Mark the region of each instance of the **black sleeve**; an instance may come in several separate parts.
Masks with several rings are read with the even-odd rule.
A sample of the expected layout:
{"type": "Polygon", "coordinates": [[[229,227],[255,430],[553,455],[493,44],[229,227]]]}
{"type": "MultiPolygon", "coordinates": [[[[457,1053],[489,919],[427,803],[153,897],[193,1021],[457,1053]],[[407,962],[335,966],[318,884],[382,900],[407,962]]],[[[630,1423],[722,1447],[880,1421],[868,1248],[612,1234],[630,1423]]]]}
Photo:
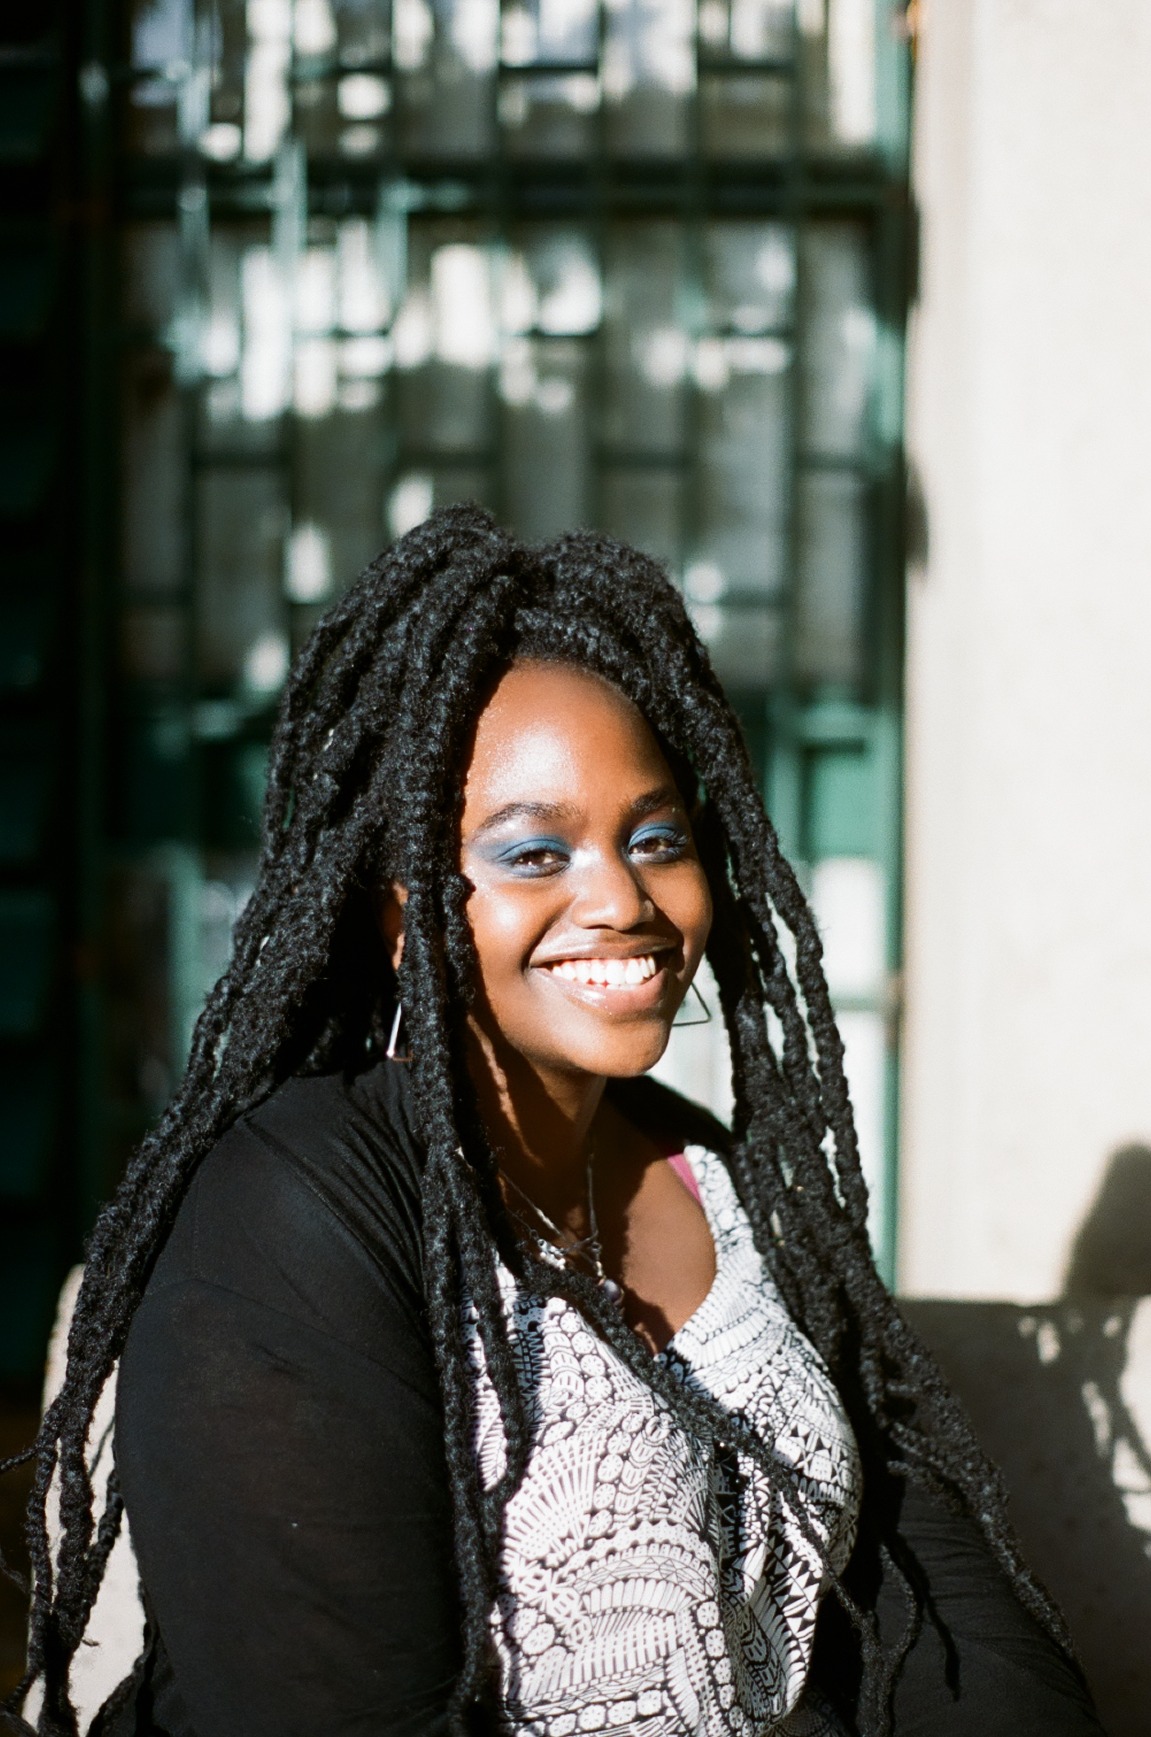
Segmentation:
{"type": "Polygon", "coordinates": [[[307,1178],[252,1132],[238,1129],[208,1159],[186,1202],[131,1328],[117,1388],[117,1461],[146,1601],[165,1662],[154,1711],[156,1727],[207,1737],[433,1737],[447,1729],[446,1708],[459,1662],[459,1622],[439,1397],[417,1282],[399,1252],[362,1241],[307,1178]]]}
{"type": "MultiPolygon", "coordinates": [[[[892,1737],[1103,1737],[1103,1730],[1079,1671],[1021,1604],[974,1522],[951,1513],[940,1500],[910,1486],[902,1498],[898,1534],[914,1559],[912,1569],[926,1599],[923,1625],[903,1664],[894,1692],[892,1737]]],[[[908,1617],[902,1588],[892,1573],[883,1573],[865,1533],[861,1538],[862,1579],[869,1581],[884,1646],[897,1643],[908,1617]]],[[[829,1608],[821,1620],[817,1659],[829,1687],[842,1690],[836,1680],[846,1629],[838,1611],[829,1608]]],[[[853,1558],[849,1582],[861,1567],[853,1558]]],[[[871,1602],[857,1578],[855,1589],[871,1602]]]]}

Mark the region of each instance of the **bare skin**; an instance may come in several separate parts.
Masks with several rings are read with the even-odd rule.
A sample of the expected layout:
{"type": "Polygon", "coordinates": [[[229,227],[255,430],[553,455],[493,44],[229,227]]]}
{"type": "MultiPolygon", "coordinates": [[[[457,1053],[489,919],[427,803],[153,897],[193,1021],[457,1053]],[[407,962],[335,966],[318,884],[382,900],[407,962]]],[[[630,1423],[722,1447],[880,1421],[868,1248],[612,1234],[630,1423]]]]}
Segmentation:
{"type": "MultiPolygon", "coordinates": [[[[468,912],[479,964],[480,992],[469,1020],[469,1066],[502,1169],[562,1229],[576,1239],[588,1234],[587,1159],[594,1152],[595,1200],[606,1271],[623,1286],[625,1318],[652,1352],[660,1350],[701,1304],[715,1277],[714,1249],[704,1214],[652,1140],[626,1122],[603,1096],[607,1078],[641,1074],[663,1054],[673,1019],[702,957],[711,920],[711,895],[693,843],[689,816],[654,736],[635,707],[602,679],[572,666],[526,661],[507,670],[478,720],[465,774],[460,863],[471,888],[468,912]]],[[[379,921],[395,962],[402,951],[404,888],[395,886],[383,898],[379,921]]],[[[505,1199],[530,1220],[522,1202],[504,1183],[505,1199]]]]}

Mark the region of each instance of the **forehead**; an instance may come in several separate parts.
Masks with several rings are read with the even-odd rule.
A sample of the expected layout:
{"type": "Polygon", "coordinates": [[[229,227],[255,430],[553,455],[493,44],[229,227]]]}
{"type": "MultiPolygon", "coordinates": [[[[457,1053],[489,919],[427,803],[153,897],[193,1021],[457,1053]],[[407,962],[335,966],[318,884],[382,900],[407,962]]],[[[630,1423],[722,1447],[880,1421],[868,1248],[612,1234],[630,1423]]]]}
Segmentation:
{"type": "Polygon", "coordinates": [[[612,794],[618,795],[620,782],[660,780],[668,770],[655,736],[633,703],[595,673],[564,664],[525,661],[506,670],[479,716],[465,776],[465,813],[479,804],[486,808],[516,799],[571,798],[596,793],[596,786],[613,786],[612,794]]]}

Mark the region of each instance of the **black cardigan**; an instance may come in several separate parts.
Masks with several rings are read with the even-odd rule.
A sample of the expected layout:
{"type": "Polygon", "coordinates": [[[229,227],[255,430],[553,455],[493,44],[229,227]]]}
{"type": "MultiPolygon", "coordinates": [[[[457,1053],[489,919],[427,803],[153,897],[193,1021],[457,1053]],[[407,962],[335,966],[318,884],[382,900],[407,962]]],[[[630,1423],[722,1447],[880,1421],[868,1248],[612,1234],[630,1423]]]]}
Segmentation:
{"type": "MultiPolygon", "coordinates": [[[[337,1075],[291,1081],[228,1132],[198,1170],[130,1328],[117,1386],[116,1456],[148,1613],[147,1648],[126,1703],[102,1728],[121,1737],[438,1737],[447,1730],[446,1708],[459,1661],[458,1600],[438,1386],[424,1304],[419,1145],[409,1119],[407,1069],[385,1061],[351,1080],[337,1075]]],[[[1078,1737],[1101,1731],[1074,1670],[1021,1608],[973,1528],[914,1496],[906,1505],[902,1530],[922,1563],[935,1611],[949,1630],[958,1677],[932,1624],[914,1648],[896,1695],[896,1737],[1078,1737]]],[[[623,1107],[654,1134],[721,1145],[723,1132],[705,1114],[645,1080],[618,1089],[623,1107]]],[[[900,1593],[879,1585],[878,1608],[885,1631],[896,1634],[905,1619],[900,1593]]],[[[834,1689],[841,1644],[823,1641],[823,1675],[834,1689]]]]}

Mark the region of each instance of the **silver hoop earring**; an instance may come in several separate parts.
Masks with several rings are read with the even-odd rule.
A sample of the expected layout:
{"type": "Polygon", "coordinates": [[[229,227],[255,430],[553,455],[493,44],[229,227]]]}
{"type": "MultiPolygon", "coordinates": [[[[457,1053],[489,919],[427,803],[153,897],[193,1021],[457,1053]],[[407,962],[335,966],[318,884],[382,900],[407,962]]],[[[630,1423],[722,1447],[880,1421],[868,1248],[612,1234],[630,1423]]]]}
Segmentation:
{"type": "Polygon", "coordinates": [[[385,1052],[387,1059],[396,1062],[406,1063],[410,1061],[410,1053],[398,1053],[399,1034],[403,1013],[402,1000],[397,1000],[394,1016],[389,1039],[385,1052]]]}
{"type": "Polygon", "coordinates": [[[690,987],[696,997],[702,1012],[702,1017],[682,1019],[677,1016],[672,1023],[672,1029],[680,1029],[703,1025],[711,1022],[713,1017],[711,1011],[693,979],[690,987]]]}

